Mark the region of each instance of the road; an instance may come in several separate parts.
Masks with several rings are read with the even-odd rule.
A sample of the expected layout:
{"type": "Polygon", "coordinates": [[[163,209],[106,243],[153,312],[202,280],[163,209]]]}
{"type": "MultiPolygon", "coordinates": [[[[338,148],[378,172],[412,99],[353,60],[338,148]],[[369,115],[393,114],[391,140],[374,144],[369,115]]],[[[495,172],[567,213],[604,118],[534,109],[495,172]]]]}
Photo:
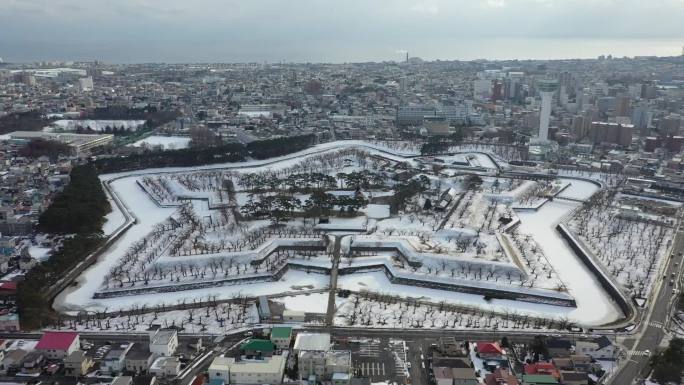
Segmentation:
{"type": "Polygon", "coordinates": [[[338,273],[338,269],[340,260],[341,236],[334,236],[334,242],[332,266],[330,274],[329,295],[326,316],[326,325],[332,327],[336,310],[336,294],[338,273]]]}
{"type": "Polygon", "coordinates": [[[650,306],[641,323],[641,333],[627,346],[628,352],[626,360],[615,375],[610,378],[609,385],[623,385],[628,384],[647,375],[650,356],[646,351],[650,351],[652,355],[660,344],[665,333],[664,329],[669,316],[671,301],[674,297],[673,292],[674,286],[669,285],[673,273],[681,280],[683,258],[678,253],[684,253],[684,233],[679,230],[675,238],[671,256],[663,273],[658,279],[657,293],[650,302],[650,306]]]}

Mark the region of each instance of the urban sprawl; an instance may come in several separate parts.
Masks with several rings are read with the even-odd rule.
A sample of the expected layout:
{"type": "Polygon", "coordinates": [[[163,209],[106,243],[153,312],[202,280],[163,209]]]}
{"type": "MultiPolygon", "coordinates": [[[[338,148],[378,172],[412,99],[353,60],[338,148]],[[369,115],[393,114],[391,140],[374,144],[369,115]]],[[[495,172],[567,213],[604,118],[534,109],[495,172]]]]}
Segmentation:
{"type": "Polygon", "coordinates": [[[684,197],[684,56],[540,61],[426,61],[407,55],[403,62],[336,64],[285,63],[116,65],[97,62],[0,63],[0,377],[4,383],[148,385],[163,384],[490,385],[678,383],[681,379],[684,357],[683,238],[679,228],[684,197]]]}

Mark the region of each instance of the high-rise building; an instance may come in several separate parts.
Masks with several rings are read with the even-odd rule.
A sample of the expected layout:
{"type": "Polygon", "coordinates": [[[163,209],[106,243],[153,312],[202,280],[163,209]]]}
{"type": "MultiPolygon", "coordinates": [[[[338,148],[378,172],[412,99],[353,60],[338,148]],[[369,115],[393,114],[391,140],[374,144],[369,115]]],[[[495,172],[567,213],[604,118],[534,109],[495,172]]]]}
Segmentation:
{"type": "Polygon", "coordinates": [[[678,135],[681,127],[681,116],[677,114],[671,114],[666,116],[661,120],[660,129],[661,134],[665,136],[678,135]]]}
{"type": "Polygon", "coordinates": [[[634,108],[632,114],[632,123],[639,132],[641,136],[648,136],[650,133],[650,129],[652,126],[653,117],[653,113],[647,105],[639,105],[634,108]]]}
{"type": "Polygon", "coordinates": [[[79,79],[79,87],[82,92],[92,91],[94,87],[92,75],[87,77],[84,77],[79,79]]]}
{"type": "Polygon", "coordinates": [[[594,144],[601,144],[605,143],[610,144],[615,144],[623,146],[629,146],[631,143],[634,126],[630,124],[620,124],[613,122],[592,122],[590,134],[590,138],[594,144]]]}
{"type": "Polygon", "coordinates": [[[492,101],[501,100],[503,97],[503,83],[497,80],[493,82],[493,84],[491,98],[492,101]]]}
{"type": "Polygon", "coordinates": [[[541,97],[541,105],[538,137],[540,141],[548,141],[548,133],[551,110],[551,105],[554,93],[555,93],[558,87],[557,81],[553,80],[542,80],[537,84],[541,97]]]}
{"type": "Polygon", "coordinates": [[[475,99],[480,100],[489,100],[491,96],[492,88],[492,79],[478,79],[473,82],[474,93],[475,99]]]}
{"type": "Polygon", "coordinates": [[[20,82],[28,86],[35,86],[36,84],[36,80],[35,76],[31,73],[25,72],[21,72],[20,75],[20,82]]]}
{"type": "Polygon", "coordinates": [[[615,115],[616,116],[620,117],[629,116],[630,104],[630,100],[629,96],[621,95],[616,98],[615,115]]]}

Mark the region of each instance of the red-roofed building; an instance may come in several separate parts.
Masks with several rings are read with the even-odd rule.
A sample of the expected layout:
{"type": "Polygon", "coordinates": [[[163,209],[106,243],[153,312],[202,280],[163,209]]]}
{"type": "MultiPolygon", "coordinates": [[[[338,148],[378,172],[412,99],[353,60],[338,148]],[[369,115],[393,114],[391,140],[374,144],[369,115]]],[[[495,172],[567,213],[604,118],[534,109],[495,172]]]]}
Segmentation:
{"type": "Polygon", "coordinates": [[[550,375],[559,380],[560,378],[560,373],[553,363],[547,362],[539,362],[532,364],[526,364],[524,368],[525,374],[532,375],[550,375]]]}
{"type": "Polygon", "coordinates": [[[8,281],[2,281],[4,282],[0,282],[0,296],[5,297],[12,297],[16,296],[17,288],[17,284],[16,282],[8,281]]]}
{"type": "Polygon", "coordinates": [[[476,346],[476,350],[479,357],[485,359],[496,359],[500,358],[505,355],[504,351],[497,342],[477,342],[476,346]]]}
{"type": "Polygon", "coordinates": [[[46,332],[41,338],[36,346],[36,350],[41,351],[48,359],[63,359],[80,348],[80,343],[79,334],[75,332],[46,332]]]}

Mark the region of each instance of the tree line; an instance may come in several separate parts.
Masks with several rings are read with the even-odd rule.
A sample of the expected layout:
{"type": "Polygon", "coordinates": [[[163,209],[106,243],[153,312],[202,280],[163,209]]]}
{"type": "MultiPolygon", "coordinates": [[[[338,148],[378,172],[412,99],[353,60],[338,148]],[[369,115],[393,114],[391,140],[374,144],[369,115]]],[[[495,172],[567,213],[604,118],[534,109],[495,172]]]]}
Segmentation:
{"type": "Polygon", "coordinates": [[[25,280],[19,283],[17,303],[22,329],[28,330],[35,329],[47,324],[54,314],[51,309],[50,299],[46,295],[46,290],[67,274],[69,270],[81,262],[104,241],[101,231],[105,216],[111,209],[100,182],[95,168],[89,165],[82,165],[73,168],[70,175],[71,181],[63,191],[57,195],[50,206],[40,215],[38,227],[41,231],[70,235],[61,240],[61,245],[48,260],[33,267],[25,276],[25,280]]]}
{"type": "Polygon", "coordinates": [[[72,154],[73,152],[72,148],[67,144],[54,140],[47,140],[39,138],[38,139],[34,139],[28,142],[27,145],[18,150],[18,155],[31,158],[38,158],[42,156],[46,156],[53,162],[57,160],[61,156],[67,156],[72,154]]]}
{"type": "Polygon", "coordinates": [[[38,229],[44,232],[62,234],[93,234],[99,232],[104,222],[104,217],[111,209],[95,168],[89,165],[75,166],[70,173],[70,183],[54,199],[52,203],[40,216],[38,222],[38,229]]]}
{"type": "Polygon", "coordinates": [[[255,141],[245,145],[238,143],[230,143],[202,148],[198,147],[164,151],[149,151],[122,157],[105,157],[96,159],[93,163],[96,169],[102,173],[108,173],[160,167],[189,167],[209,164],[245,161],[250,156],[256,159],[263,159],[290,154],[305,149],[314,143],[314,135],[303,135],[299,136],[285,137],[255,141]]]}
{"type": "Polygon", "coordinates": [[[94,109],[86,114],[86,119],[107,120],[146,120],[145,128],[154,128],[173,121],[180,116],[180,112],[173,110],[161,110],[154,106],[147,105],[141,108],[130,108],[126,106],[117,106],[99,107],[94,109]]]}
{"type": "Polygon", "coordinates": [[[306,135],[302,135],[254,141],[247,144],[246,149],[251,156],[257,159],[265,159],[285,155],[305,149],[314,144],[315,139],[315,135],[311,134],[306,135]]]}

